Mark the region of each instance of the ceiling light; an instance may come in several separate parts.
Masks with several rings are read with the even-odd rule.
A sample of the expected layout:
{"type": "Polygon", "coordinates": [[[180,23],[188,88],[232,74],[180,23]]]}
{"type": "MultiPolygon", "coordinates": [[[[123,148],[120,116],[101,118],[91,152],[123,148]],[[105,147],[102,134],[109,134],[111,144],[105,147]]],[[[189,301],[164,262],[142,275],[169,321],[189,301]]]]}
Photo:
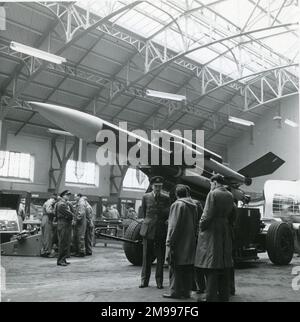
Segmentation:
{"type": "Polygon", "coordinates": [[[10,44],[11,49],[24,54],[38,58],[47,61],[57,64],[61,64],[66,62],[66,58],[49,53],[45,51],[40,50],[23,44],[12,41],[10,44]]]}
{"type": "Polygon", "coordinates": [[[288,119],[285,119],[285,124],[286,124],[290,126],[295,128],[298,127],[298,124],[288,119]]]}
{"type": "Polygon", "coordinates": [[[151,97],[155,97],[160,98],[167,99],[171,100],[180,101],[186,100],[186,96],[182,95],[179,95],[171,93],[162,92],[158,91],[150,90],[147,89],[146,91],[146,95],[151,97]]]}
{"type": "Polygon", "coordinates": [[[254,122],[238,118],[230,116],[229,116],[228,120],[231,122],[246,126],[254,126],[255,124],[254,122]]]}
{"type": "Polygon", "coordinates": [[[63,131],[64,130],[50,129],[49,127],[48,132],[52,134],[56,134],[66,136],[73,136],[71,137],[75,136],[69,132],[63,131]]]}

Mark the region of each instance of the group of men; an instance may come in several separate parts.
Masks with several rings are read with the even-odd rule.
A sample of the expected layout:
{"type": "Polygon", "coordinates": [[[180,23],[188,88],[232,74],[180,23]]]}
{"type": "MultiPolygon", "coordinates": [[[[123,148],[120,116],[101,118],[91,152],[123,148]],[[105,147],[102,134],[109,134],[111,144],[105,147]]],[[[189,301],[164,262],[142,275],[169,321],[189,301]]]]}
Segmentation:
{"type": "Polygon", "coordinates": [[[71,193],[69,190],[65,190],[58,196],[54,193],[50,199],[45,202],[43,206],[43,213],[41,225],[42,239],[42,243],[41,256],[46,257],[54,257],[55,249],[55,245],[57,245],[57,265],[62,266],[66,266],[70,264],[66,259],[71,256],[82,257],[92,255],[93,237],[94,228],[93,219],[93,210],[86,197],[81,194],[76,194],[73,202],[71,202],[71,193]],[[71,245],[72,247],[72,254],[71,251],[71,245]]]}
{"type": "Polygon", "coordinates": [[[151,273],[151,265],[155,256],[157,260],[155,277],[158,290],[163,288],[163,269],[165,260],[169,263],[170,293],[162,295],[167,298],[189,298],[191,290],[197,285],[200,292],[206,290],[206,301],[229,301],[233,274],[232,244],[233,234],[233,226],[236,210],[232,194],[225,188],[224,179],[221,175],[214,175],[211,179],[211,189],[208,194],[203,212],[199,206],[191,197],[190,187],[180,184],[175,187],[175,200],[170,207],[170,198],[162,193],[163,178],[159,176],[153,177],[150,182],[153,191],[143,195],[142,206],[142,212],[144,219],[140,232],[143,239],[143,263],[140,288],[148,287],[151,273]]]}

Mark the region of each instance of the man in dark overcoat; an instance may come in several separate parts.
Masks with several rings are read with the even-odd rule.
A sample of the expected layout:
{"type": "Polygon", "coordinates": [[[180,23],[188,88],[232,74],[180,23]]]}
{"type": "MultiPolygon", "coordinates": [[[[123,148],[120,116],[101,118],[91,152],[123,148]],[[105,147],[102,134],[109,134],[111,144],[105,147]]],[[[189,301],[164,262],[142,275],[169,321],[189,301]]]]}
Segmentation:
{"type": "Polygon", "coordinates": [[[190,197],[189,187],[182,185],[177,185],[175,191],[177,199],[172,205],[170,210],[168,224],[168,230],[166,242],[167,252],[166,256],[169,263],[170,289],[170,294],[164,294],[163,297],[170,298],[190,298],[190,292],[193,286],[195,253],[196,249],[197,237],[198,215],[197,205],[190,197]]]}
{"type": "Polygon", "coordinates": [[[232,194],[224,187],[224,178],[220,175],[215,175],[211,177],[211,190],[208,195],[206,201],[203,214],[200,221],[200,228],[195,260],[195,266],[199,268],[205,269],[206,281],[207,281],[206,290],[206,301],[220,301],[224,302],[229,301],[230,288],[229,283],[230,270],[233,266],[232,253],[232,238],[230,222],[231,217],[234,210],[234,203],[232,194]]]}

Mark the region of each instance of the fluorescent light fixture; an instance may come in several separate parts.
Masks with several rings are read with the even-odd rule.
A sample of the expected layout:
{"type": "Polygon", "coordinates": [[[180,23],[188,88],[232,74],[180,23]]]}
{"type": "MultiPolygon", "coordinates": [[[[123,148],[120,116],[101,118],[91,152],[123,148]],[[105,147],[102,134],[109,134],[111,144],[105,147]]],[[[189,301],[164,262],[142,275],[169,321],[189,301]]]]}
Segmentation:
{"type": "Polygon", "coordinates": [[[47,61],[57,64],[61,64],[66,62],[66,58],[55,55],[29,46],[16,42],[12,41],[10,44],[11,49],[24,54],[38,58],[47,61]]]}
{"type": "Polygon", "coordinates": [[[146,91],[146,95],[148,96],[160,98],[167,99],[171,100],[180,101],[186,100],[186,96],[182,95],[178,95],[176,94],[163,92],[152,90],[147,89],[146,91]]]}
{"type": "Polygon", "coordinates": [[[56,134],[66,136],[73,136],[71,137],[75,136],[69,132],[63,131],[64,130],[50,129],[49,127],[48,132],[52,134],[56,134]]]}
{"type": "Polygon", "coordinates": [[[298,127],[298,124],[288,119],[287,120],[286,118],[284,123],[290,126],[295,128],[298,127]]]}
{"type": "Polygon", "coordinates": [[[238,118],[231,116],[229,116],[228,120],[231,122],[246,126],[254,126],[255,124],[254,122],[238,118]]]}
{"type": "Polygon", "coordinates": [[[278,121],[282,120],[282,117],[280,116],[277,116],[273,117],[273,120],[278,120],[278,121]]]}

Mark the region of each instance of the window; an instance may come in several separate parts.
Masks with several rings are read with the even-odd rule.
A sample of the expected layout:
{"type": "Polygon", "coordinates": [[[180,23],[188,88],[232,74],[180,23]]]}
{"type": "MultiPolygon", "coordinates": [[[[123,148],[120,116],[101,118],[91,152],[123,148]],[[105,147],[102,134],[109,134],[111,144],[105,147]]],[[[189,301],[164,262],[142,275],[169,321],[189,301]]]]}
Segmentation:
{"type": "Polygon", "coordinates": [[[0,177],[7,179],[16,179],[28,181],[33,181],[34,169],[34,157],[29,154],[24,153],[4,151],[0,151],[0,177]]]}
{"type": "Polygon", "coordinates": [[[67,163],[66,168],[66,184],[77,185],[82,185],[97,186],[98,188],[99,182],[99,166],[94,163],[88,162],[83,162],[71,160],[70,159],[67,163]]]}
{"type": "Polygon", "coordinates": [[[137,169],[129,168],[126,173],[123,183],[123,189],[128,190],[140,190],[144,191],[148,188],[149,184],[149,181],[147,177],[144,173],[137,169]]]}

